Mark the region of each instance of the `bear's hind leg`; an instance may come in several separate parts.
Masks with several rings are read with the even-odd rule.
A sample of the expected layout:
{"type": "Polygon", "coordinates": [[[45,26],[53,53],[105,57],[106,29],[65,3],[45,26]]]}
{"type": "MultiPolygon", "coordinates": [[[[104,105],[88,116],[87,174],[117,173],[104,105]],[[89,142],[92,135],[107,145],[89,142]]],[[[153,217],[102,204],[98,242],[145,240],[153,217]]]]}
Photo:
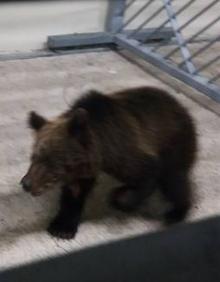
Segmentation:
{"type": "MultiPolygon", "coordinates": [[[[154,190],[153,186],[149,187],[139,186],[131,186],[126,185],[115,188],[111,194],[110,198],[110,202],[113,207],[119,210],[126,212],[132,212],[136,210],[144,201],[147,197],[151,195],[154,190]]],[[[148,184],[150,183],[145,183],[148,184]]]]}
{"type": "Polygon", "coordinates": [[[122,211],[129,212],[135,211],[144,201],[148,197],[150,196],[157,187],[159,171],[159,166],[158,161],[153,158],[154,157],[144,155],[139,158],[139,162],[134,165],[134,167],[130,173],[130,175],[128,171],[128,177],[126,181],[125,180],[125,185],[115,188],[112,193],[110,197],[110,202],[112,206],[122,211]]]}
{"type": "Polygon", "coordinates": [[[167,224],[177,223],[178,222],[184,220],[191,206],[191,184],[189,180],[189,177],[187,172],[176,172],[172,171],[168,174],[164,176],[161,182],[160,188],[162,192],[167,199],[173,206],[165,215],[165,219],[167,224]]]}

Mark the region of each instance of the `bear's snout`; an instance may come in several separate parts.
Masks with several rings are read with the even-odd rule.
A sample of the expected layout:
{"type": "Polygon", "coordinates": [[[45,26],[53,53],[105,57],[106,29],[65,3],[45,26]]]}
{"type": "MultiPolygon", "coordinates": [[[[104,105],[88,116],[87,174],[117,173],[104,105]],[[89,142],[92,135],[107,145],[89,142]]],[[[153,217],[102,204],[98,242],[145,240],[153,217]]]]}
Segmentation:
{"type": "Polygon", "coordinates": [[[27,192],[30,192],[31,188],[31,182],[30,178],[26,175],[21,179],[20,184],[21,184],[23,189],[27,192]]]}

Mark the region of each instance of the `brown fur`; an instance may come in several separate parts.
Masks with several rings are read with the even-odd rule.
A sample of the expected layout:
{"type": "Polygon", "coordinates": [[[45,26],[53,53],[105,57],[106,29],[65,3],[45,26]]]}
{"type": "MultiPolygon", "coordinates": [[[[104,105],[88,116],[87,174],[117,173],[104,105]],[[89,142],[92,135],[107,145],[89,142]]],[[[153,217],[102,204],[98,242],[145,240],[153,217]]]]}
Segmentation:
{"type": "Polygon", "coordinates": [[[61,210],[57,217],[48,230],[54,235],[66,238],[74,236],[85,200],[89,192],[92,188],[101,169],[120,180],[125,185],[115,190],[111,196],[111,202],[117,208],[128,211],[136,209],[143,200],[158,187],[173,204],[173,209],[166,214],[168,221],[178,221],[184,218],[190,206],[191,198],[191,191],[189,177],[189,173],[195,159],[196,151],[196,135],[192,120],[186,109],[164,91],[153,87],[144,87],[134,89],[129,89],[106,96],[96,91],[91,91],[83,96],[66,112],[53,121],[47,121],[35,113],[31,113],[29,123],[36,132],[36,140],[33,150],[32,164],[28,173],[23,179],[23,186],[35,195],[39,194],[53,186],[63,187],[63,194],[61,198],[61,210]]]}

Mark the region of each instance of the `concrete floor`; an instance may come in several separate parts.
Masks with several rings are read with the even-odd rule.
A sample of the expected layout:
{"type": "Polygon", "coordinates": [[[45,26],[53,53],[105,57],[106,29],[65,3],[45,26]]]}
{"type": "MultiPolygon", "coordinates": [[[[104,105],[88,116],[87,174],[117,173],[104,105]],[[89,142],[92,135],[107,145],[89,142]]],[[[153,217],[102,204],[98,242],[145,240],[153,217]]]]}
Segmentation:
{"type": "MultiPolygon", "coordinates": [[[[83,222],[75,239],[70,241],[59,241],[49,236],[45,231],[46,226],[57,210],[57,192],[52,192],[40,198],[33,198],[22,191],[18,184],[28,165],[31,146],[31,134],[26,125],[26,115],[31,110],[36,110],[49,117],[53,116],[59,113],[85,89],[93,87],[107,92],[123,88],[144,85],[158,85],[166,88],[189,109],[196,122],[200,147],[198,160],[192,176],[194,184],[195,202],[188,220],[190,221],[215,215],[220,213],[220,192],[219,188],[220,166],[220,119],[216,114],[200,105],[209,106],[218,113],[219,105],[193,90],[149,65],[137,60],[134,64],[125,59],[126,53],[122,56],[113,52],[68,55],[56,57],[0,62],[0,194],[0,269],[9,267],[56,255],[103,242],[146,232],[151,232],[162,228],[161,222],[154,220],[146,219],[138,215],[128,217],[110,209],[106,203],[107,195],[112,186],[116,185],[115,181],[104,175],[100,177],[100,181],[95,192],[88,203],[83,222]],[[186,97],[183,92],[200,102],[199,104],[186,97]]],[[[161,212],[159,208],[157,196],[153,196],[148,202],[151,211],[157,214],[161,212]]]]}

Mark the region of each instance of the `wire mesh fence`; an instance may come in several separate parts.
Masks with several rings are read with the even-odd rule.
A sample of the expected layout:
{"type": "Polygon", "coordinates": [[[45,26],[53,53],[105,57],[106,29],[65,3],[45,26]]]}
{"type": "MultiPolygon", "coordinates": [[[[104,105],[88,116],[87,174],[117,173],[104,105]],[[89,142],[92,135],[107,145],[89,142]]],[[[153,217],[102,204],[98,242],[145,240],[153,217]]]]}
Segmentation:
{"type": "Polygon", "coordinates": [[[117,43],[125,48],[129,49],[152,63],[153,63],[195,87],[217,100],[220,101],[220,76],[219,72],[220,66],[220,0],[208,0],[204,1],[198,0],[181,1],[173,0],[158,0],[154,1],[150,0],[146,1],[136,0],[125,1],[123,16],[123,21],[120,27],[116,30],[117,43]],[[150,42],[152,38],[162,30],[168,27],[172,29],[173,35],[166,43],[163,39],[161,42],[150,42]],[[135,39],[135,35],[144,29],[153,27],[152,31],[139,41],[135,39]],[[130,29],[133,30],[125,35],[125,31],[130,29]],[[201,87],[197,87],[199,82],[201,87]]]}

